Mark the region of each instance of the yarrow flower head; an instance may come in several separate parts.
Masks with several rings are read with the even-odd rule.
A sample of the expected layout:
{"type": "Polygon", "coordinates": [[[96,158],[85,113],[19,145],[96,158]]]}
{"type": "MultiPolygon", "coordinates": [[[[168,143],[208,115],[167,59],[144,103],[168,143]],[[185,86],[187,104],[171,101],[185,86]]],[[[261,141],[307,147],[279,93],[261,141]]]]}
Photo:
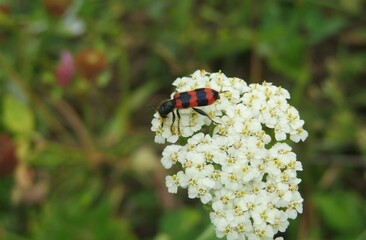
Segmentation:
{"type": "Polygon", "coordinates": [[[260,84],[247,84],[243,79],[226,77],[222,72],[210,73],[199,69],[189,77],[178,78],[173,83],[177,93],[189,93],[172,95],[172,99],[155,113],[151,129],[155,134],[155,143],[170,143],[163,152],[161,161],[163,166],[168,169],[178,165],[178,172],[166,178],[166,185],[170,193],[177,193],[179,188],[187,189],[189,198],[198,198],[202,203],[211,206],[210,218],[215,227],[217,238],[226,236],[228,240],[243,239],[272,239],[277,232],[284,232],[289,224],[289,219],[295,219],[298,213],[302,213],[302,198],[298,190],[298,185],[301,181],[297,176],[297,172],[302,170],[301,162],[297,161],[296,155],[288,144],[284,142],[288,138],[295,142],[304,141],[309,134],[303,129],[304,121],[300,119],[298,111],[286,101],[291,97],[286,89],[264,82],[260,84]],[[179,138],[181,138],[184,144],[177,144],[179,138]],[[216,93],[220,96],[216,98],[210,93],[216,93]],[[203,93],[197,89],[207,89],[203,93]]]}

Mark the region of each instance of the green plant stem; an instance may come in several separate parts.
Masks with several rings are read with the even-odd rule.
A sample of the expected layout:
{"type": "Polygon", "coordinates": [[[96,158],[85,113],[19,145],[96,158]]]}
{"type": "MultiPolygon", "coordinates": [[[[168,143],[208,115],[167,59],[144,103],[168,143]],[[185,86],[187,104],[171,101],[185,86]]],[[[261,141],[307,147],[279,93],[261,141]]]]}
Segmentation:
{"type": "Polygon", "coordinates": [[[121,79],[121,96],[119,101],[116,105],[117,109],[114,115],[107,131],[106,137],[106,141],[112,144],[125,135],[127,131],[130,118],[131,105],[130,96],[131,98],[130,87],[130,81],[129,66],[127,54],[125,47],[121,45],[121,51],[118,64],[118,68],[120,69],[118,77],[121,79]]]}
{"type": "Polygon", "coordinates": [[[88,131],[82,121],[77,114],[73,108],[65,101],[61,99],[57,102],[53,104],[59,112],[63,115],[70,125],[71,127],[74,131],[78,138],[80,143],[84,149],[88,152],[94,152],[95,148],[91,137],[88,131]]]}
{"type": "Polygon", "coordinates": [[[356,239],[357,240],[359,240],[366,239],[366,230],[362,232],[356,239]]]}
{"type": "Polygon", "coordinates": [[[311,78],[310,77],[310,64],[311,66],[310,60],[310,56],[308,55],[307,57],[306,64],[302,69],[302,71],[298,74],[299,76],[297,80],[296,82],[295,80],[295,85],[293,91],[292,95],[291,93],[292,98],[292,102],[294,106],[300,106],[301,104],[301,102],[304,98],[305,90],[309,83],[311,78]]]}
{"type": "Polygon", "coordinates": [[[215,230],[213,224],[209,224],[205,230],[198,236],[196,240],[208,240],[212,239],[213,236],[215,236],[215,230]]]}

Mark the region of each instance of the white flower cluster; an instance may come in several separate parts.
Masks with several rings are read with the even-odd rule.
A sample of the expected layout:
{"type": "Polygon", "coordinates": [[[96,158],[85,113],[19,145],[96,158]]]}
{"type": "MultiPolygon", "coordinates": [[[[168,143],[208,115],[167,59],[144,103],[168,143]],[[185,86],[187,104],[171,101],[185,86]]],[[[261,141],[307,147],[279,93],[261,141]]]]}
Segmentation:
{"type": "Polygon", "coordinates": [[[297,176],[297,171],[302,171],[302,166],[289,145],[282,141],[288,138],[294,142],[303,141],[307,138],[308,134],[303,128],[304,121],[300,119],[298,111],[287,103],[290,96],[287,90],[268,83],[247,85],[244,80],[237,78],[228,78],[222,72],[210,73],[203,71],[196,71],[191,76],[176,79],[173,84],[178,92],[183,92],[200,88],[210,88],[219,92],[220,98],[214,104],[199,108],[208,114],[210,118],[201,115],[189,108],[179,110],[181,118],[172,123],[172,113],[166,119],[156,113],[152,122],[152,131],[156,132],[156,143],[177,142],[179,135],[183,138],[184,145],[173,144],[166,147],[161,160],[164,167],[168,169],[175,165],[179,166],[176,174],[166,177],[166,183],[169,192],[176,193],[179,187],[187,189],[189,198],[199,198],[203,204],[209,204],[213,210],[210,214],[211,221],[215,226],[217,237],[226,237],[230,240],[237,239],[272,239],[278,231],[284,232],[289,224],[288,219],[294,219],[302,210],[303,199],[298,191],[298,185],[301,181],[297,176]]]}

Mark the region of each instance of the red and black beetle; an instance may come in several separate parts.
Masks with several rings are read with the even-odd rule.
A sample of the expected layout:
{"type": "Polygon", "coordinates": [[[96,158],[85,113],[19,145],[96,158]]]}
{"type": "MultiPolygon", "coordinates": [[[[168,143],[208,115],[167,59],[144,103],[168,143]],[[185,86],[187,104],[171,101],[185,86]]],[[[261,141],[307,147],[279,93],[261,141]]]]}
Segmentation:
{"type": "MultiPolygon", "coordinates": [[[[208,117],[212,120],[207,113],[200,109],[195,108],[201,106],[207,106],[213,104],[216,100],[220,98],[217,91],[210,88],[201,88],[185,92],[179,92],[175,93],[172,99],[166,100],[161,103],[158,108],[158,112],[162,118],[167,118],[167,116],[171,111],[173,115],[172,124],[173,125],[175,120],[175,116],[174,109],[178,109],[177,110],[178,119],[180,119],[179,109],[191,108],[195,111],[200,114],[208,117]]],[[[179,130],[179,122],[178,124],[178,132],[179,130]]]]}

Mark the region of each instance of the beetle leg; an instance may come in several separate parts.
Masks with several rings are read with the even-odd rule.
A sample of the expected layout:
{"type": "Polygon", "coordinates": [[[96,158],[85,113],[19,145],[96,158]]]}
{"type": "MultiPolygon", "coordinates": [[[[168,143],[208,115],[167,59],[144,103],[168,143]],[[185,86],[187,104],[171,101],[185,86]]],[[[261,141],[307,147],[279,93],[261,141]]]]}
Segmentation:
{"type": "Polygon", "coordinates": [[[173,135],[173,128],[175,120],[175,114],[173,110],[172,112],[172,116],[173,114],[172,119],[172,123],[170,127],[171,132],[173,135]]]}
{"type": "Polygon", "coordinates": [[[219,123],[212,119],[207,113],[200,109],[195,108],[191,108],[199,114],[207,117],[213,122],[217,124],[219,124],[219,123]]]}
{"type": "Polygon", "coordinates": [[[177,112],[178,120],[178,133],[180,136],[180,120],[181,116],[178,109],[175,111],[177,112]]]}

